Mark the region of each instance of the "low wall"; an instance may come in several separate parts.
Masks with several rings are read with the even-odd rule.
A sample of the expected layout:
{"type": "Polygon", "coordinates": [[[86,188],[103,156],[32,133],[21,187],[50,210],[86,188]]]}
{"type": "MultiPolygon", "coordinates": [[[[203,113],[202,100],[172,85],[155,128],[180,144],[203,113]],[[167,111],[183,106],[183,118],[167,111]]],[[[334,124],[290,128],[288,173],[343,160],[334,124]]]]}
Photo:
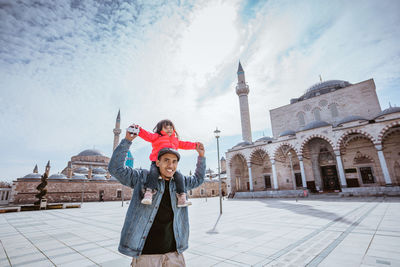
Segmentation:
{"type": "Polygon", "coordinates": [[[346,197],[351,196],[361,196],[359,197],[368,196],[400,196],[400,186],[394,186],[388,187],[382,186],[378,186],[376,187],[364,187],[346,188],[342,188],[342,193],[341,191],[340,196],[346,197]]]}
{"type": "Polygon", "coordinates": [[[300,197],[304,197],[304,193],[303,190],[278,190],[274,191],[270,190],[272,191],[264,191],[244,192],[235,192],[234,198],[240,199],[247,198],[289,198],[300,197]]]}

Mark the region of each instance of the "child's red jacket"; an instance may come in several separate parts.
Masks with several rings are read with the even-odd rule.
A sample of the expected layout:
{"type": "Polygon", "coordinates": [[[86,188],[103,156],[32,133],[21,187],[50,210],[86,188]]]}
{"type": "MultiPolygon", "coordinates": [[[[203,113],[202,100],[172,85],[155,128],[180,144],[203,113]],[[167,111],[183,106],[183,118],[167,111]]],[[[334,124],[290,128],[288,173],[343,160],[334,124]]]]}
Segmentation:
{"type": "Polygon", "coordinates": [[[140,137],[144,140],[152,143],[152,151],[149,157],[151,161],[156,161],[158,154],[159,150],[163,148],[172,148],[176,150],[181,149],[189,150],[192,149],[196,149],[196,143],[192,142],[185,141],[181,141],[176,137],[175,132],[170,136],[163,131],[161,131],[161,135],[157,133],[151,133],[147,131],[140,127],[140,131],[138,135],[140,137]]]}

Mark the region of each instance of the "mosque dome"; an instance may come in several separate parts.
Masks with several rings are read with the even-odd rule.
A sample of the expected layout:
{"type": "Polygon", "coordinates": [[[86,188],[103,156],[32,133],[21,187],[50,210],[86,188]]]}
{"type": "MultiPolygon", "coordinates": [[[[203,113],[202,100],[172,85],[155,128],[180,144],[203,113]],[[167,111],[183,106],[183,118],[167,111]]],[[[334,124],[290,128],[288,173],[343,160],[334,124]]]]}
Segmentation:
{"type": "Polygon", "coordinates": [[[296,134],[295,131],[291,130],[286,130],[282,132],[279,134],[279,137],[287,136],[291,135],[295,135],[296,134]]]}
{"type": "Polygon", "coordinates": [[[85,150],[79,153],[77,156],[105,156],[101,151],[94,149],[88,149],[86,150],[85,150]]]}
{"type": "Polygon", "coordinates": [[[400,107],[390,107],[380,112],[375,118],[376,118],[386,115],[393,113],[395,113],[400,112],[400,107]]]}
{"type": "Polygon", "coordinates": [[[329,80],[327,81],[321,82],[313,85],[306,90],[306,91],[301,97],[297,98],[291,99],[291,104],[300,101],[314,97],[334,91],[340,89],[353,85],[347,81],[339,80],[329,80]]]}
{"type": "Polygon", "coordinates": [[[95,174],[97,175],[92,176],[92,178],[90,179],[95,180],[106,180],[106,177],[103,175],[95,174]]]}
{"type": "Polygon", "coordinates": [[[251,143],[246,141],[242,141],[244,142],[241,142],[234,146],[234,147],[243,146],[247,146],[253,144],[251,143]]]}
{"type": "Polygon", "coordinates": [[[26,175],[22,178],[26,179],[24,178],[29,179],[39,179],[41,178],[41,174],[37,173],[31,173],[26,175]]]}
{"type": "Polygon", "coordinates": [[[346,123],[354,121],[358,121],[361,120],[366,121],[367,119],[363,117],[356,115],[350,115],[352,116],[348,116],[340,120],[336,123],[336,126],[346,123]]]}
{"type": "Polygon", "coordinates": [[[67,177],[63,174],[54,174],[50,175],[48,179],[66,179],[67,177]]]}
{"type": "Polygon", "coordinates": [[[95,168],[94,167],[92,171],[93,173],[94,174],[104,174],[108,172],[103,168],[99,167],[95,168]]]}
{"type": "Polygon", "coordinates": [[[266,136],[261,138],[260,138],[255,141],[256,142],[267,142],[271,141],[272,143],[273,139],[274,138],[266,136]]]}
{"type": "Polygon", "coordinates": [[[89,170],[87,167],[80,167],[78,168],[73,171],[74,173],[87,174],[89,170]]]}
{"type": "Polygon", "coordinates": [[[327,122],[323,121],[313,121],[309,123],[300,129],[300,131],[302,131],[318,128],[332,125],[327,122]]]}
{"type": "Polygon", "coordinates": [[[86,176],[83,174],[74,173],[74,174],[71,178],[71,179],[82,180],[86,179],[86,176]]]}

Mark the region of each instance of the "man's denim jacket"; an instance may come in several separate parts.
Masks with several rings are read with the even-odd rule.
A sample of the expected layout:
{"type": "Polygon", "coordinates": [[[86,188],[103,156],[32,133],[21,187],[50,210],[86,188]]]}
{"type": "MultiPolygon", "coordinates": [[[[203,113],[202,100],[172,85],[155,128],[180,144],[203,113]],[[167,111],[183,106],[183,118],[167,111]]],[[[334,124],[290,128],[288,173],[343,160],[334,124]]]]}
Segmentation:
{"type": "MultiPolygon", "coordinates": [[[[137,257],[140,255],[145,243],[147,235],[157,214],[158,209],[165,187],[165,183],[163,179],[158,180],[158,189],[156,193],[153,197],[152,205],[145,205],[141,204],[142,196],[142,189],[147,178],[148,170],[134,169],[124,166],[125,159],[129,148],[132,143],[124,138],[114,151],[108,167],[109,172],[124,185],[128,186],[134,189],[121,234],[120,242],[118,250],[123,254],[130,256],[137,257]]],[[[175,181],[172,179],[169,186],[171,198],[171,203],[174,215],[173,227],[176,243],[177,252],[181,253],[188,248],[189,227],[188,214],[187,208],[177,208],[176,187],[175,181]]],[[[186,189],[189,190],[199,186],[203,183],[206,169],[205,161],[205,157],[198,157],[195,174],[191,176],[184,176],[186,189]]]]}

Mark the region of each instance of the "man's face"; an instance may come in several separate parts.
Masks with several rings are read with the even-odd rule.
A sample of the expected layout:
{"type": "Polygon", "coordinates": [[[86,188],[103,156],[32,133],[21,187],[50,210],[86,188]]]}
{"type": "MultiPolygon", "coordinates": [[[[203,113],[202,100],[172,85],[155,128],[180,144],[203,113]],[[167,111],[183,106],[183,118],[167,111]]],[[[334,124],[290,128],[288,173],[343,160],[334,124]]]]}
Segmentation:
{"type": "Polygon", "coordinates": [[[164,178],[168,178],[166,179],[172,178],[175,172],[178,165],[178,160],[177,156],[173,154],[168,153],[163,155],[162,155],[160,159],[156,161],[156,166],[159,167],[161,177],[164,178]]]}

